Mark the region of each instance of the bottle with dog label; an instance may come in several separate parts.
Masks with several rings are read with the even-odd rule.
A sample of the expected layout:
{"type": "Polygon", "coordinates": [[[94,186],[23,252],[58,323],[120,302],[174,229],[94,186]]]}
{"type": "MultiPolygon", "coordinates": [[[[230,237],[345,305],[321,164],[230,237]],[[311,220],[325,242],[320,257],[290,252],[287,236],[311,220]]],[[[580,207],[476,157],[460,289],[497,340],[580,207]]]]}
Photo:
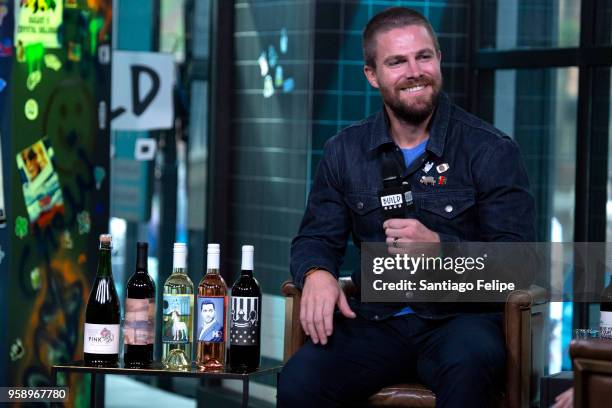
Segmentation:
{"type": "Polygon", "coordinates": [[[187,371],[191,369],[192,351],[192,324],[194,300],[194,286],[186,271],[186,265],[187,249],[185,243],[174,243],[173,271],[164,284],[163,298],[162,337],[162,360],[166,369],[187,371]]]}

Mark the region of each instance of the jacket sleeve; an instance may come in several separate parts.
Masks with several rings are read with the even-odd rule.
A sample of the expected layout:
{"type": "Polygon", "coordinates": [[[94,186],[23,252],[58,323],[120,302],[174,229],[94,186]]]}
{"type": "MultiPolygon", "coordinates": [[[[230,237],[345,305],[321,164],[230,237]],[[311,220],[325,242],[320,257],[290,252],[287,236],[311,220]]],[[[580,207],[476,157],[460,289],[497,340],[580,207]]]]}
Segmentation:
{"type": "Polygon", "coordinates": [[[516,243],[531,243],[535,241],[535,201],[529,190],[529,183],[526,170],[517,144],[509,138],[503,138],[490,145],[480,161],[481,167],[478,173],[477,200],[481,237],[481,241],[515,243],[507,245],[497,245],[486,247],[489,258],[487,269],[489,276],[514,282],[517,289],[526,289],[534,281],[538,267],[538,257],[531,244],[524,245],[516,243]]]}
{"type": "Polygon", "coordinates": [[[481,233],[481,241],[490,242],[535,242],[535,202],[530,190],[527,174],[518,145],[512,140],[508,138],[500,138],[494,143],[490,145],[480,161],[480,168],[477,172],[477,194],[478,216],[481,233]]]}
{"type": "Polygon", "coordinates": [[[349,209],[344,201],[342,183],[340,178],[339,157],[336,153],[334,145],[328,141],[325,145],[322,159],[318,167],[309,196],[305,212],[298,234],[292,241],[290,265],[294,283],[300,290],[303,286],[305,273],[314,268],[318,268],[326,270],[338,278],[340,266],[344,257],[350,225],[349,209]]]}

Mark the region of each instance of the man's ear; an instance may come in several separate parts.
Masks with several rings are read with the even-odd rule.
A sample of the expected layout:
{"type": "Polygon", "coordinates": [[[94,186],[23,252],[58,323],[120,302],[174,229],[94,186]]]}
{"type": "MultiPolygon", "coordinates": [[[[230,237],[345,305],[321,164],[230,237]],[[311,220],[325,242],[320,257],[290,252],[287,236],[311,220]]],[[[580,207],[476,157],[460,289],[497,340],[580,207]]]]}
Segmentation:
{"type": "Polygon", "coordinates": [[[440,64],[442,60],[442,54],[441,50],[438,50],[437,53],[437,57],[440,64]]]}
{"type": "Polygon", "coordinates": [[[364,67],[364,73],[367,79],[371,86],[375,88],[379,88],[379,87],[375,71],[375,68],[372,67],[366,64],[364,67]]]}

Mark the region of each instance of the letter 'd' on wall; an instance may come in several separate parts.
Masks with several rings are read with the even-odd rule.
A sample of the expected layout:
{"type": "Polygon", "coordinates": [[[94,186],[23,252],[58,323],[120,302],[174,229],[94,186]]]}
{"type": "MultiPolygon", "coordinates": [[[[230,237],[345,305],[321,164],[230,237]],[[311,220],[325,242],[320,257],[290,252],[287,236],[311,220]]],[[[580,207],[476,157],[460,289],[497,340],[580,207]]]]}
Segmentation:
{"type": "Polygon", "coordinates": [[[172,128],[174,117],[173,95],[174,75],[174,60],[172,54],[140,52],[114,51],[112,61],[111,130],[147,130],[172,128]]]}

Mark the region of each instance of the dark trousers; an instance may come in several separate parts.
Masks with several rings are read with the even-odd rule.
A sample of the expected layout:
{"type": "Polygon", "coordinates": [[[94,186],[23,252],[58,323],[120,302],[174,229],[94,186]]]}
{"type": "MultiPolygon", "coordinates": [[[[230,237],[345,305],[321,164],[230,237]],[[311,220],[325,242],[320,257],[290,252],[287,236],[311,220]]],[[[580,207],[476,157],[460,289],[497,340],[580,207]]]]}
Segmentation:
{"type": "Polygon", "coordinates": [[[395,317],[381,322],[369,321],[362,318],[347,319],[337,315],[334,321],[334,331],[326,346],[308,341],[287,363],[280,375],[278,386],[278,406],[291,408],[355,406],[384,387],[404,382],[419,381],[436,393],[436,407],[487,407],[492,394],[503,388],[505,368],[505,348],[501,323],[501,314],[463,314],[442,320],[427,320],[414,315],[395,317]]]}

